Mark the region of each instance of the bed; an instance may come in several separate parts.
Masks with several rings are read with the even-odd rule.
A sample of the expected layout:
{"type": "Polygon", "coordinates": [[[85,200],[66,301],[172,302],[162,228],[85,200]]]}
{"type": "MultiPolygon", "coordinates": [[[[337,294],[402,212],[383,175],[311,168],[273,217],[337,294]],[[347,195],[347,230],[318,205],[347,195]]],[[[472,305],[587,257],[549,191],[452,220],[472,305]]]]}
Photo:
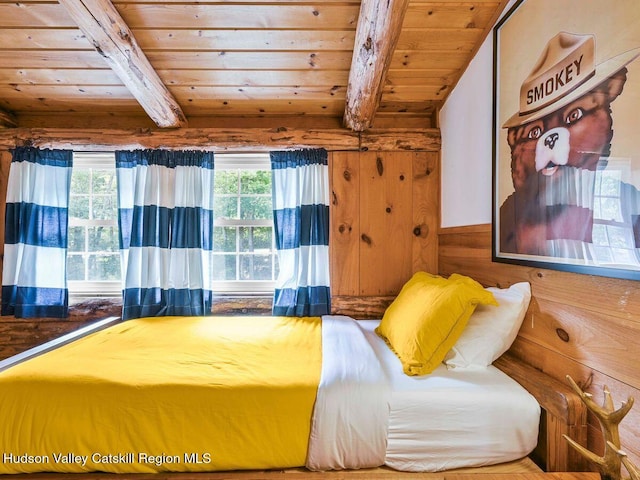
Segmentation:
{"type": "MultiPolygon", "coordinates": [[[[525,457],[538,445],[557,447],[556,437],[567,430],[560,428],[575,421],[563,413],[563,402],[554,410],[548,410],[550,392],[535,398],[513,378],[540,381],[525,370],[514,370],[508,375],[491,364],[478,366],[478,339],[485,358],[488,328],[480,328],[489,317],[493,328],[500,322],[494,307],[478,308],[455,347],[428,375],[408,375],[397,353],[379,333],[380,320],[360,321],[341,315],[307,318],[275,317],[156,317],[117,322],[105,321],[88,330],[40,349],[0,363],[0,473],[68,472],[75,473],[96,471],[116,473],[195,472],[283,469],[301,467],[314,471],[372,468],[382,466],[408,472],[428,472],[501,463],[525,457]],[[541,404],[556,427],[542,442],[538,440],[541,404]]],[[[492,342],[490,364],[513,341],[509,339],[502,345],[492,342]]],[[[509,306],[508,290],[494,292],[501,297],[501,310],[509,306]]],[[[549,469],[564,466],[555,451],[549,469]]]]}

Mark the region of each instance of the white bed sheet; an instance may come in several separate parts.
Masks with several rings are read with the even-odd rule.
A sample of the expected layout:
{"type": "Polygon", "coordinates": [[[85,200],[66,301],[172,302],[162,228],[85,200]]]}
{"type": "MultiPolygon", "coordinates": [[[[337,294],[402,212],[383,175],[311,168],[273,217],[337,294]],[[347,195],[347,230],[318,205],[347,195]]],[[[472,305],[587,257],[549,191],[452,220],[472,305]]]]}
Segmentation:
{"type": "Polygon", "coordinates": [[[380,320],[359,321],[377,354],[391,382],[392,391],[389,403],[388,432],[385,465],[403,471],[438,471],[456,468],[481,466],[516,460],[529,454],[537,444],[540,408],[535,398],[515,381],[495,367],[449,368],[442,363],[431,375],[411,377],[404,374],[399,360],[374,330],[380,320]]]}

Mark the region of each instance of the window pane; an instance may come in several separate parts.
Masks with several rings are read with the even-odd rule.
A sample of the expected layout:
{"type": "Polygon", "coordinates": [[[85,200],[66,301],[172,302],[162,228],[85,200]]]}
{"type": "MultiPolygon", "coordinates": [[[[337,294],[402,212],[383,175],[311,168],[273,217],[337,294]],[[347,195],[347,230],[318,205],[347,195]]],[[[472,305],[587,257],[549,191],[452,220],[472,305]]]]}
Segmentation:
{"type": "Polygon", "coordinates": [[[237,197],[215,197],[214,202],[214,212],[215,218],[228,218],[233,219],[238,218],[237,205],[237,197]]]}
{"type": "Polygon", "coordinates": [[[82,255],[74,254],[68,254],[67,261],[67,280],[72,281],[85,281],[85,267],[84,260],[82,255]]]}
{"type": "Polygon", "coordinates": [[[243,197],[240,199],[241,207],[241,214],[240,218],[245,219],[270,219],[273,217],[272,200],[270,197],[243,197]]]}
{"type": "Polygon", "coordinates": [[[213,276],[215,281],[232,281],[237,279],[236,274],[236,255],[214,255],[213,262],[213,276]]]}
{"type": "Polygon", "coordinates": [[[113,196],[94,196],[93,200],[92,211],[92,218],[99,220],[108,220],[117,218],[117,200],[114,194],[113,196]]]}
{"type": "Polygon", "coordinates": [[[270,253],[272,246],[272,228],[268,227],[239,227],[240,245],[240,252],[253,252],[270,253]]]}
{"type": "Polygon", "coordinates": [[[106,153],[98,154],[74,154],[74,165],[72,173],[69,210],[69,221],[67,269],[67,280],[80,283],[69,286],[72,294],[114,294],[120,289],[121,269],[117,215],[117,182],[114,155],[106,153]],[[100,286],[85,283],[84,282],[100,282],[100,286]]]}
{"type": "Polygon", "coordinates": [[[103,255],[90,255],[88,263],[89,271],[89,276],[88,280],[93,281],[115,281],[120,279],[120,256],[117,254],[103,255]]]}
{"type": "Polygon", "coordinates": [[[618,222],[622,222],[623,220],[621,210],[621,204],[619,198],[609,198],[603,197],[600,201],[601,208],[600,217],[597,217],[604,220],[618,222]]]}
{"type": "Polygon", "coordinates": [[[271,255],[240,255],[240,260],[241,280],[271,280],[272,273],[271,255]]]}
{"type": "Polygon", "coordinates": [[[236,238],[237,232],[235,227],[214,227],[214,244],[213,244],[215,252],[236,252],[236,238]]]}
{"type": "Polygon", "coordinates": [[[68,250],[71,252],[83,252],[85,249],[85,227],[69,227],[68,232],[68,250]]]}
{"type": "Polygon", "coordinates": [[[116,191],[116,176],[115,171],[99,170],[93,170],[92,181],[93,194],[105,194],[112,193],[116,191]]]}
{"type": "Polygon", "coordinates": [[[81,195],[75,195],[71,194],[69,201],[69,218],[89,219],[89,196],[81,195]]]}
{"type": "Polygon", "coordinates": [[[238,170],[216,170],[214,178],[214,194],[237,194],[238,190],[238,170]]]}
{"type": "Polygon", "coordinates": [[[215,216],[214,239],[214,249],[217,257],[212,266],[217,287],[224,290],[247,291],[242,289],[256,288],[265,291],[271,287],[277,271],[277,257],[273,251],[273,243],[271,173],[268,155],[239,155],[222,156],[216,159],[214,212],[215,216]],[[260,287],[260,282],[269,282],[260,287]]]}
{"type": "Polygon", "coordinates": [[[72,171],[71,186],[71,191],[78,194],[90,194],[90,184],[91,172],[88,170],[76,169],[72,171]]]}
{"type": "Polygon", "coordinates": [[[271,194],[271,172],[263,170],[242,170],[240,176],[240,181],[241,185],[240,190],[240,194],[271,194]]]}
{"type": "Polygon", "coordinates": [[[611,263],[613,260],[613,258],[610,247],[595,247],[594,249],[597,260],[601,263],[611,263]]]}
{"type": "Polygon", "coordinates": [[[617,170],[605,170],[602,174],[602,183],[600,193],[600,195],[605,196],[612,196],[619,197],[621,178],[621,171],[617,170]]]}
{"type": "Polygon", "coordinates": [[[97,226],[97,227],[88,227],[89,241],[89,246],[88,250],[94,252],[117,252],[119,248],[118,228],[114,226],[97,226]]]}
{"type": "Polygon", "coordinates": [[[612,253],[614,258],[614,262],[621,265],[637,265],[638,261],[633,251],[628,249],[612,248],[612,253]]]}
{"type": "Polygon", "coordinates": [[[609,225],[607,229],[610,241],[610,246],[613,247],[627,248],[630,249],[634,248],[634,242],[633,233],[631,228],[618,227],[609,225]]]}
{"type": "Polygon", "coordinates": [[[607,234],[606,225],[594,223],[592,231],[592,239],[594,244],[599,245],[609,245],[609,240],[607,234]]]}

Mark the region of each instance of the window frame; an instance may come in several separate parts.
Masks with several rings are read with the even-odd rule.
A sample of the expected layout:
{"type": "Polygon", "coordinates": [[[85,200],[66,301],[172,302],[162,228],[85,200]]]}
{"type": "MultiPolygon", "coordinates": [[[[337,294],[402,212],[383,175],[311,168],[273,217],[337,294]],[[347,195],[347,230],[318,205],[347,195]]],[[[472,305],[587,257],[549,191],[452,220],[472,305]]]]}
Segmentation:
{"type": "MultiPolygon", "coordinates": [[[[68,280],[67,284],[70,297],[78,299],[96,297],[121,297],[124,279],[114,281],[68,280]]],[[[212,280],[213,289],[214,293],[230,295],[256,295],[273,294],[276,283],[276,278],[269,280],[212,280]]],[[[271,168],[269,153],[229,154],[216,154],[214,172],[229,169],[254,170],[264,170],[270,172],[271,168]]],[[[87,170],[93,168],[102,168],[106,167],[115,169],[115,154],[111,152],[90,152],[74,151],[74,163],[73,168],[87,170]]],[[[275,234],[273,220],[259,219],[250,222],[238,219],[224,219],[214,218],[214,227],[267,226],[272,228],[272,262],[277,260],[277,251],[275,247],[275,234]]],[[[69,217],[69,229],[73,226],[102,225],[118,225],[117,217],[114,221],[102,220],[81,220],[73,223],[69,217]]],[[[210,187],[215,189],[215,184],[210,187]]]]}
{"type": "MultiPolygon", "coordinates": [[[[79,298],[104,297],[122,297],[123,278],[117,281],[75,280],[67,280],[67,285],[71,299],[79,298]]],[[[73,151],[73,170],[84,170],[106,168],[113,169],[115,174],[115,152],[89,152],[73,151]]],[[[114,225],[119,228],[117,216],[113,221],[105,220],[81,220],[76,223],[69,217],[69,221],[68,228],[70,229],[74,226],[86,226],[93,225],[97,226],[114,225]]],[[[120,249],[116,252],[120,257],[120,249]]]]}
{"type": "MultiPolygon", "coordinates": [[[[216,154],[214,172],[233,169],[248,170],[260,170],[271,171],[270,155],[266,153],[228,154],[216,154]]],[[[273,294],[276,284],[276,278],[269,280],[213,280],[213,292],[221,294],[256,295],[273,294]]],[[[275,245],[275,230],[273,220],[257,219],[250,222],[239,219],[222,219],[215,217],[214,222],[214,227],[263,226],[268,226],[272,228],[272,262],[277,261],[277,251],[275,245]]],[[[236,250],[236,258],[238,253],[236,250]]]]}

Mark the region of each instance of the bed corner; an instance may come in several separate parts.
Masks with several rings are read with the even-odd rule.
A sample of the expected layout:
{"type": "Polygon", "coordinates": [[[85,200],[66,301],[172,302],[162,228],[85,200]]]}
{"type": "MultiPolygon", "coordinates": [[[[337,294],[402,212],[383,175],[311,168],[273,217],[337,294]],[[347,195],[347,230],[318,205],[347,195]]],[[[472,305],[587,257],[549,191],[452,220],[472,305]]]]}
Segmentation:
{"type": "Polygon", "coordinates": [[[587,436],[587,410],[577,394],[566,384],[525,363],[511,354],[507,353],[494,362],[494,365],[519,383],[537,399],[543,411],[541,420],[538,445],[531,455],[535,462],[546,471],[551,472],[573,471],[578,472],[587,470],[585,460],[571,448],[563,437],[563,433],[581,444],[586,444],[587,436]]]}

